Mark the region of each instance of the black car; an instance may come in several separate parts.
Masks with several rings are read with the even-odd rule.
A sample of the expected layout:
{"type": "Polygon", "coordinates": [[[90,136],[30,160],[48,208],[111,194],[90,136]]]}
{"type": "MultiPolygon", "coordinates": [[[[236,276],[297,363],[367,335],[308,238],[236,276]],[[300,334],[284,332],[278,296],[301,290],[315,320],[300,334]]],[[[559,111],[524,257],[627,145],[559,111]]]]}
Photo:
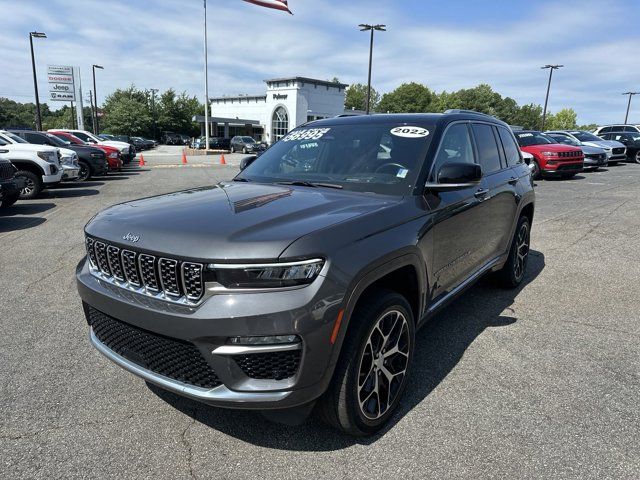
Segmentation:
{"type": "Polygon", "coordinates": [[[599,135],[599,137],[605,140],[610,140],[617,141],[625,145],[627,149],[627,160],[640,164],[640,133],[634,132],[614,132],[612,133],[604,133],[599,135]]]}
{"type": "Polygon", "coordinates": [[[257,142],[255,139],[249,136],[236,136],[231,139],[230,144],[230,149],[231,153],[237,152],[241,152],[245,154],[261,152],[265,151],[267,147],[265,144],[257,142]]]}
{"type": "Polygon", "coordinates": [[[171,132],[164,132],[161,138],[161,142],[166,145],[182,145],[182,139],[179,134],[171,132]]]}
{"type": "Polygon", "coordinates": [[[50,133],[31,130],[9,130],[13,133],[21,137],[29,143],[34,144],[47,145],[59,148],[64,148],[72,150],[77,153],[80,170],[78,177],[78,181],[84,181],[88,180],[93,176],[99,176],[106,175],[108,171],[108,164],[106,154],[101,149],[87,145],[77,145],[63,140],[57,136],[50,133]]]}
{"type": "Polygon", "coordinates": [[[534,191],[530,171],[507,124],[487,115],[451,110],[443,114],[411,114],[354,116],[321,120],[296,128],[228,182],[116,205],[95,216],[85,227],[86,257],[77,267],[77,283],[93,345],[116,364],[160,387],[213,406],[258,410],[270,418],[298,422],[314,409],[332,426],[354,435],[370,434],[382,428],[396,411],[405,388],[413,388],[409,378],[419,328],[478,279],[493,271],[505,287],[516,288],[526,278],[531,226],[534,218],[534,191]]]}
{"type": "Polygon", "coordinates": [[[16,178],[15,174],[18,170],[11,162],[10,160],[0,159],[0,207],[5,208],[12,206],[19,198],[21,189],[25,186],[23,178],[16,178]]]}
{"type": "MultiPolygon", "coordinates": [[[[209,137],[209,149],[218,150],[230,150],[231,139],[220,137],[209,137]]],[[[206,138],[203,136],[196,139],[193,143],[193,147],[197,149],[205,149],[206,138]]]]}

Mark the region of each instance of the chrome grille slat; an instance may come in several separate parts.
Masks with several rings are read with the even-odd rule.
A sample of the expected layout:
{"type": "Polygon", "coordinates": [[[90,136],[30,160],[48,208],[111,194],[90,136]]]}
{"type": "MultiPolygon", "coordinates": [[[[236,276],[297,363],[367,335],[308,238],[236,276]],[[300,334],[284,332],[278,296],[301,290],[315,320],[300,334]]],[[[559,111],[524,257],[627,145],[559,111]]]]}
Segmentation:
{"type": "Polygon", "coordinates": [[[111,272],[113,277],[120,281],[125,281],[122,265],[120,261],[120,248],[110,245],[107,248],[107,257],[111,272]]]}
{"type": "Polygon", "coordinates": [[[131,285],[138,287],[142,286],[137,264],[137,255],[135,252],[128,250],[122,250],[121,255],[123,267],[125,278],[131,285]]]}
{"type": "Polygon", "coordinates": [[[144,254],[139,254],[138,261],[142,282],[147,289],[158,292],[160,291],[160,287],[156,270],[155,256],[144,254]]]}
{"type": "Polygon", "coordinates": [[[106,251],[106,246],[103,242],[95,241],[95,247],[96,261],[97,265],[101,272],[111,277],[111,272],[108,261],[106,251]]]}
{"type": "Polygon", "coordinates": [[[160,284],[161,288],[166,294],[179,297],[181,295],[178,277],[178,261],[171,259],[161,258],[158,263],[158,268],[160,275],[160,284]]]}
{"type": "Polygon", "coordinates": [[[160,300],[187,305],[196,305],[203,297],[205,292],[204,273],[204,265],[200,263],[188,262],[183,262],[177,259],[153,256],[149,254],[121,248],[88,236],[84,239],[91,273],[117,287],[160,300]]]}

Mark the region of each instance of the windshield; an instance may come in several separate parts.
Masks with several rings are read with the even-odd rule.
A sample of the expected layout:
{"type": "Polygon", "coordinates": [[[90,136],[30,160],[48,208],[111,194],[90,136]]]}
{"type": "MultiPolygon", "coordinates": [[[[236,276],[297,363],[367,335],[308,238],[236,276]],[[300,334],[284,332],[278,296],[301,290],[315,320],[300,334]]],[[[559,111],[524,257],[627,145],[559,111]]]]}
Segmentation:
{"type": "Polygon", "coordinates": [[[10,132],[6,132],[5,135],[16,143],[22,143],[27,144],[28,142],[22,138],[10,132]]]}
{"type": "Polygon", "coordinates": [[[297,182],[324,183],[350,190],[370,192],[393,195],[403,195],[411,192],[423,163],[431,139],[432,125],[409,126],[385,123],[379,124],[330,126],[322,128],[299,128],[291,132],[275,144],[239,174],[236,180],[254,181],[264,183],[297,182]]]}
{"type": "Polygon", "coordinates": [[[70,142],[61,140],[61,139],[52,134],[47,133],[46,135],[56,146],[61,147],[66,147],[68,146],[70,142]]]}
{"type": "Polygon", "coordinates": [[[73,144],[82,145],[86,145],[86,142],[85,142],[81,140],[77,137],[70,134],[65,135],[57,132],[54,132],[50,134],[58,138],[64,142],[64,141],[68,141],[72,143],[73,144]]]}
{"type": "Polygon", "coordinates": [[[587,142],[602,141],[602,138],[596,136],[588,132],[582,131],[574,131],[569,133],[573,134],[572,135],[582,142],[587,142]]]}
{"type": "Polygon", "coordinates": [[[556,140],[540,132],[516,132],[515,135],[518,142],[521,147],[524,147],[536,145],[554,144],[558,143],[556,140]]]}
{"type": "Polygon", "coordinates": [[[556,140],[556,143],[558,143],[575,146],[581,146],[580,142],[577,141],[572,138],[565,135],[559,134],[549,134],[549,135],[552,139],[556,140]]]}
{"type": "Polygon", "coordinates": [[[245,143],[256,143],[256,141],[251,137],[241,137],[241,140],[245,143]]]}

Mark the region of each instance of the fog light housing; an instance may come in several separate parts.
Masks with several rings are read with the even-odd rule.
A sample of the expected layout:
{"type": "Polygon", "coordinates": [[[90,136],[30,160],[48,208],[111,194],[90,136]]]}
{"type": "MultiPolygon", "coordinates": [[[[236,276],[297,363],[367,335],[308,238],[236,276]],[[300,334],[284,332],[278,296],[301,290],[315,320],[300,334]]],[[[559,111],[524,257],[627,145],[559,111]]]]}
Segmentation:
{"type": "Polygon", "coordinates": [[[230,337],[228,343],[234,345],[246,345],[250,346],[265,345],[276,345],[298,343],[302,340],[296,335],[273,335],[271,336],[262,336],[240,337],[230,337]]]}

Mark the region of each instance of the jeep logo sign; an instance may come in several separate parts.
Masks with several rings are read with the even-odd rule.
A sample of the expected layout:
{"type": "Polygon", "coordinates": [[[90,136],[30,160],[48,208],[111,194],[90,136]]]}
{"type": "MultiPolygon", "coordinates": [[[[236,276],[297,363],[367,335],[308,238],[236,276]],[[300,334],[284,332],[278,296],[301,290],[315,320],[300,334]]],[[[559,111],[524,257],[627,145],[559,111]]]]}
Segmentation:
{"type": "Polygon", "coordinates": [[[123,240],[128,241],[133,243],[137,243],[139,241],[140,237],[129,232],[122,236],[123,240]]]}

